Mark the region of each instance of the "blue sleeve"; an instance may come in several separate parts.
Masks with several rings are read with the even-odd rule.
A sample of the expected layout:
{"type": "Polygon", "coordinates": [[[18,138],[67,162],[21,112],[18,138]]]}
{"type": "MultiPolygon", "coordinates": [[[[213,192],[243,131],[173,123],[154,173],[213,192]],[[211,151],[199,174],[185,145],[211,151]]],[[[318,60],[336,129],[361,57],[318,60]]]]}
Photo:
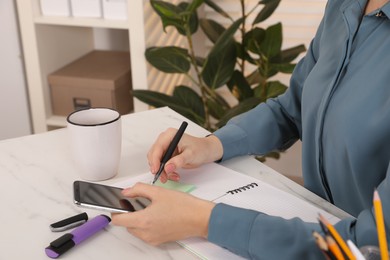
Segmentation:
{"type": "Polygon", "coordinates": [[[301,137],[302,128],[301,125],[301,101],[302,87],[307,76],[315,64],[318,48],[316,45],[322,26],[320,25],[317,35],[312,42],[305,57],[298,63],[294,71],[290,80],[290,85],[285,93],[276,98],[270,99],[247,112],[239,115],[233,118],[223,127],[213,133],[221,140],[223,147],[223,161],[233,157],[241,155],[260,155],[275,150],[284,150],[288,148],[301,137]]]}
{"type": "Polygon", "coordinates": [[[320,231],[320,224],[310,223],[306,223],[298,218],[288,220],[278,217],[271,216],[258,212],[250,210],[238,208],[223,204],[217,204],[213,209],[209,225],[208,240],[233,252],[246,258],[255,259],[323,259],[322,252],[318,249],[312,236],[313,230],[320,231]]]}
{"type": "MultiPolygon", "coordinates": [[[[286,259],[286,255],[290,259],[323,259],[323,253],[318,249],[312,236],[312,231],[317,231],[321,233],[321,229],[318,223],[307,223],[297,218],[286,220],[282,218],[268,215],[256,211],[239,208],[223,204],[217,204],[213,209],[209,223],[208,240],[220,246],[224,247],[237,254],[247,258],[258,259],[286,259]]],[[[378,241],[374,216],[372,206],[369,206],[366,210],[362,211],[357,218],[346,218],[339,221],[335,227],[344,240],[350,239],[359,247],[370,245],[378,245],[378,241]]],[[[389,241],[390,211],[390,204],[387,199],[390,197],[390,166],[388,167],[386,179],[379,185],[378,190],[380,196],[382,200],[383,213],[386,227],[387,227],[387,241],[389,241]]]]}

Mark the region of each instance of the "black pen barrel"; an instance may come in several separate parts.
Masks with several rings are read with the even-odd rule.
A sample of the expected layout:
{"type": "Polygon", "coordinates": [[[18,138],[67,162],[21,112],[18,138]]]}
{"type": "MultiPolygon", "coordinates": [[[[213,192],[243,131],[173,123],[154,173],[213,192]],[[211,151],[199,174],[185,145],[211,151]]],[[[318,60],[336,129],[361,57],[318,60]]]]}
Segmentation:
{"type": "Polygon", "coordinates": [[[175,149],[176,149],[177,145],[181,138],[188,124],[188,123],[184,121],[181,125],[171,142],[168,148],[161,161],[161,163],[165,164],[172,156],[175,149]]]}

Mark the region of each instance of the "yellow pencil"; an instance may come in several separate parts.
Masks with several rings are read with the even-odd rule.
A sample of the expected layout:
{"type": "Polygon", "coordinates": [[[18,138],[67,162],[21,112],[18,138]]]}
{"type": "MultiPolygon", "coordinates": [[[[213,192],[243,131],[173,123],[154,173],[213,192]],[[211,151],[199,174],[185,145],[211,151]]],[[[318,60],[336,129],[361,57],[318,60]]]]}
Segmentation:
{"type": "Polygon", "coordinates": [[[356,259],[347,245],[340,235],[330,222],[324,217],[320,214],[319,215],[319,220],[323,223],[330,233],[342,250],[350,260],[356,260],[356,259]]]}
{"type": "Polygon", "coordinates": [[[339,247],[336,242],[330,235],[326,235],[326,237],[325,238],[328,245],[329,251],[332,253],[336,260],[345,260],[345,259],[339,247]]]}
{"type": "Polygon", "coordinates": [[[378,238],[379,242],[379,246],[381,254],[381,259],[384,260],[388,260],[389,258],[388,248],[387,244],[386,233],[385,229],[384,222],[382,207],[381,201],[377,190],[375,190],[374,193],[373,203],[374,205],[375,217],[377,229],[378,238]]]}

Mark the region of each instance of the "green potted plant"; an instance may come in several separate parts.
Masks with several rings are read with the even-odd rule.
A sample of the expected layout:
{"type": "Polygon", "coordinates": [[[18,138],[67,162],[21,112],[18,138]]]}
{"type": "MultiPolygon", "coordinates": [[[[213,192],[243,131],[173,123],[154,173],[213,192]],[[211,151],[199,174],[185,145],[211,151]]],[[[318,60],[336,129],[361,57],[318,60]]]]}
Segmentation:
{"type": "Polygon", "coordinates": [[[176,5],[165,1],[151,0],[150,4],[161,19],[164,31],[167,27],[172,26],[187,40],[187,48],[176,46],[155,46],[148,48],[145,52],[146,59],[152,66],[165,73],[183,73],[189,80],[191,86],[181,85],[175,87],[172,95],[148,90],[134,90],[133,95],[140,100],[152,106],[157,107],[167,106],[207,129],[212,131],[224,125],[229,119],[254,107],[270,98],[278,96],[288,88],[280,81],[270,79],[278,73],[291,73],[296,65],[292,62],[298,55],[306,50],[304,44],[283,50],[281,49],[283,40],[281,23],[277,23],[264,29],[258,25],[272,15],[281,0],[260,0],[251,10],[246,10],[245,0],[239,0],[241,8],[241,17],[235,20],[219,6],[211,0],[194,0],[190,2],[182,2],[176,5]],[[205,57],[201,57],[194,51],[193,35],[200,29],[214,45],[205,57]],[[231,23],[227,28],[214,20],[210,19],[199,18],[197,12],[198,8],[206,4],[231,23]],[[220,93],[220,89],[225,86],[237,101],[232,107],[220,93]],[[248,18],[254,18],[253,22],[248,25],[248,18]]]}

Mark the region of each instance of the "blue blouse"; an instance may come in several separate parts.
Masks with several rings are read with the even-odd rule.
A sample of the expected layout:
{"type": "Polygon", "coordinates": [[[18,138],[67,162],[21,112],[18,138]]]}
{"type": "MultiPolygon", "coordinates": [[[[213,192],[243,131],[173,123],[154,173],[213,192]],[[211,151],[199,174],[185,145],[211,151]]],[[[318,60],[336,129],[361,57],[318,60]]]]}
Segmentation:
{"type": "MultiPolygon", "coordinates": [[[[379,17],[374,13],[363,15],[367,0],[329,0],[322,21],[305,57],[297,65],[292,75],[289,88],[286,93],[234,118],[224,127],[214,133],[222,141],[224,152],[223,161],[235,156],[247,154],[263,154],[273,150],[289,148],[297,139],[302,139],[302,164],[305,187],[346,211],[356,218],[342,219],[335,226],[344,239],[351,239],[359,247],[366,245],[378,245],[375,222],[372,209],[373,192],[376,187],[382,199],[387,234],[390,234],[390,43],[390,3],[381,8],[383,15],[379,17]]],[[[310,259],[323,258],[312,237],[312,230],[321,230],[317,223],[306,223],[298,219],[286,220],[254,211],[218,204],[212,212],[209,227],[209,240],[247,258],[270,259],[310,259]]]]}

